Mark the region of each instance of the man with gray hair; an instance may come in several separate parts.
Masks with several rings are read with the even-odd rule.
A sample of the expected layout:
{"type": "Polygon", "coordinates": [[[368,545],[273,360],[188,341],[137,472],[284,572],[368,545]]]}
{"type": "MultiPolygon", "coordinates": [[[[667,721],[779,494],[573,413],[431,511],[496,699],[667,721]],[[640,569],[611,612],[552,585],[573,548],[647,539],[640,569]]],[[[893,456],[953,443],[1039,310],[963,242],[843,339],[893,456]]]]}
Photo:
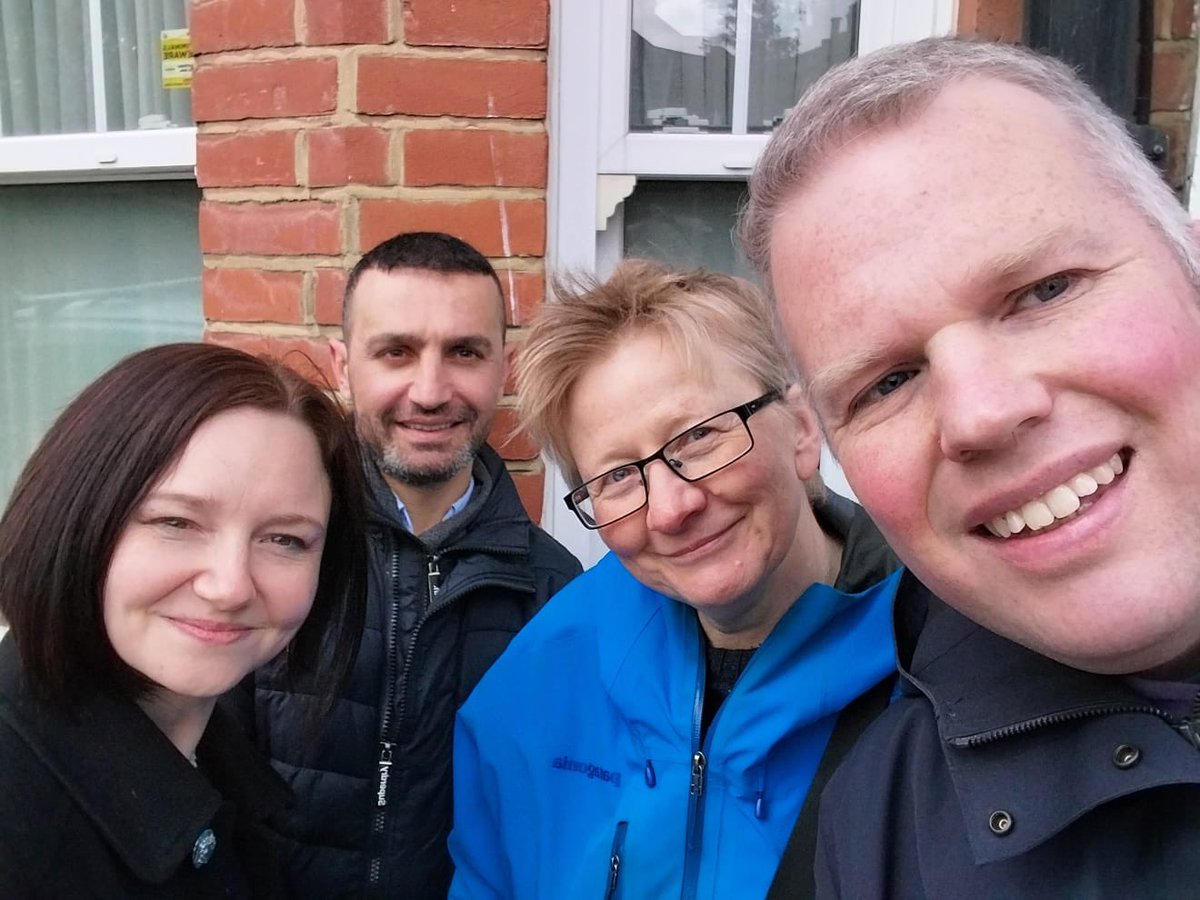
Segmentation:
{"type": "Polygon", "coordinates": [[[1195,896],[1200,870],[1200,513],[1200,297],[1195,237],[1189,219],[1115,116],[1061,63],[1016,47],[934,38],[854,59],[818,81],[777,131],[754,174],[741,232],[749,256],[767,275],[827,438],[860,500],[908,567],[895,613],[902,692],[830,782],[823,800],[817,863],[818,890],[827,896],[1195,896]]]}

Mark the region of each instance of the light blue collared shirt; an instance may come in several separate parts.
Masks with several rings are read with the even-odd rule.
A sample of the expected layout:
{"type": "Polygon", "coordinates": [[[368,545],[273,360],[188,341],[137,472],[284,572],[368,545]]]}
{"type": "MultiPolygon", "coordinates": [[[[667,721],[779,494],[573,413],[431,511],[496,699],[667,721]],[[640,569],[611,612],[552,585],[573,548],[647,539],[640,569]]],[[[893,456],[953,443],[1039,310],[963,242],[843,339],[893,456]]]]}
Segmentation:
{"type": "MultiPolygon", "coordinates": [[[[450,506],[442,521],[448,520],[461,512],[468,504],[473,494],[475,486],[474,478],[471,478],[463,495],[450,506]]],[[[411,519],[405,505],[399,497],[394,494],[403,526],[412,533],[413,530],[411,519]]]]}

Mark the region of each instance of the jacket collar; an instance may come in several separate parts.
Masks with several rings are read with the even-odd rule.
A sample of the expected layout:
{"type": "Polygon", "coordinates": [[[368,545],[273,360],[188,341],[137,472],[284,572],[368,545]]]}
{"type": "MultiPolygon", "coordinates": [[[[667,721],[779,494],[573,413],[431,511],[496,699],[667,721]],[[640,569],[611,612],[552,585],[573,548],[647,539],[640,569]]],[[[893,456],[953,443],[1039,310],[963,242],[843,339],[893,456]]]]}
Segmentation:
{"type": "Polygon", "coordinates": [[[198,837],[209,827],[224,799],[237,805],[239,815],[263,818],[290,802],[289,790],[219,708],[215,710],[196,752],[202,770],[194,769],[132,700],[96,693],[67,712],[34,699],[22,672],[13,640],[0,641],[0,717],[20,736],[120,859],[139,880],[157,884],[166,882],[191,856],[198,837]]]}
{"type": "Polygon", "coordinates": [[[373,522],[409,536],[427,550],[438,550],[463,541],[469,535],[479,537],[478,543],[501,553],[526,556],[531,548],[531,524],[503,460],[490,446],[485,444],[476,456],[472,472],[476,486],[469,503],[460,513],[419,535],[412,535],[404,525],[396,507],[394,495],[374,462],[365,453],[363,464],[368,487],[370,516],[373,522]],[[484,522],[487,529],[479,529],[484,522]]]}
{"type": "Polygon", "coordinates": [[[1097,675],[1070,668],[990,632],[941,602],[908,571],[898,591],[894,623],[901,671],[906,681],[932,704],[942,748],[978,863],[1009,858],[1041,844],[1097,806],[1123,796],[1166,785],[1200,782],[1200,754],[1143,698],[1120,677],[1097,675]],[[1138,748],[1143,762],[1127,769],[1114,765],[1111,754],[1124,743],[1138,748]],[[1012,830],[998,835],[988,823],[998,810],[1011,815],[1012,830]]]}

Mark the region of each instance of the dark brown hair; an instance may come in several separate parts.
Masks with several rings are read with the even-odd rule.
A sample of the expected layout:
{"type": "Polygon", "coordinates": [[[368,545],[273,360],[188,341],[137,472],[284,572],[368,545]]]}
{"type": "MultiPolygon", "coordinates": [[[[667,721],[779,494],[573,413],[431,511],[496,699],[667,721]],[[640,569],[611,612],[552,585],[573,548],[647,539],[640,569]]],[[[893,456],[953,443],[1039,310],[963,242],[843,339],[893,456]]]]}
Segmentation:
{"type": "Polygon", "coordinates": [[[314,606],[288,648],[289,668],[332,694],[352,665],[364,622],[366,558],[361,464],[351,426],[339,407],[318,388],[279,363],[213,344],[182,343],[153,347],[125,358],[83,390],[54,422],[24,468],[0,522],[0,612],[7,620],[29,682],[46,699],[66,705],[90,688],[137,698],[145,694],[153,684],[119,659],[103,625],[103,589],[114,549],[124,526],[150,489],[179,457],[198,427],[219,413],[245,407],[283,413],[302,421],[314,434],[331,488],[331,507],[314,606]]]}

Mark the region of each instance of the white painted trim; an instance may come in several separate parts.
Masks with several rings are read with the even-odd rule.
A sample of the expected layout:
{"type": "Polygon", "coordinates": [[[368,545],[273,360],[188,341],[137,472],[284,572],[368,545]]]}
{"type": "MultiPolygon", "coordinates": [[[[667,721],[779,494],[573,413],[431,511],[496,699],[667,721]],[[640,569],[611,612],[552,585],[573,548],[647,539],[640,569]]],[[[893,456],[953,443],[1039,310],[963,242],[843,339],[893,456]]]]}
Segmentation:
{"type": "Polygon", "coordinates": [[[196,157],[196,127],[180,127],[155,130],[12,137],[0,138],[0,183],[43,183],[96,180],[100,181],[142,178],[194,176],[196,157]]]}
{"type": "MultiPolygon", "coordinates": [[[[1200,116],[1193,114],[1191,118],[1191,130],[1189,140],[1189,150],[1187,164],[1188,180],[1187,209],[1193,220],[1200,219],[1200,155],[1197,151],[1197,141],[1200,137],[1200,116]]],[[[1200,97],[1200,59],[1197,64],[1195,91],[1193,96],[1200,97]]]]}
{"type": "Polygon", "coordinates": [[[104,66],[104,43],[102,29],[101,0],[88,0],[89,24],[89,42],[91,54],[91,70],[94,111],[94,131],[99,132],[108,132],[107,109],[107,90],[104,66]]]}

